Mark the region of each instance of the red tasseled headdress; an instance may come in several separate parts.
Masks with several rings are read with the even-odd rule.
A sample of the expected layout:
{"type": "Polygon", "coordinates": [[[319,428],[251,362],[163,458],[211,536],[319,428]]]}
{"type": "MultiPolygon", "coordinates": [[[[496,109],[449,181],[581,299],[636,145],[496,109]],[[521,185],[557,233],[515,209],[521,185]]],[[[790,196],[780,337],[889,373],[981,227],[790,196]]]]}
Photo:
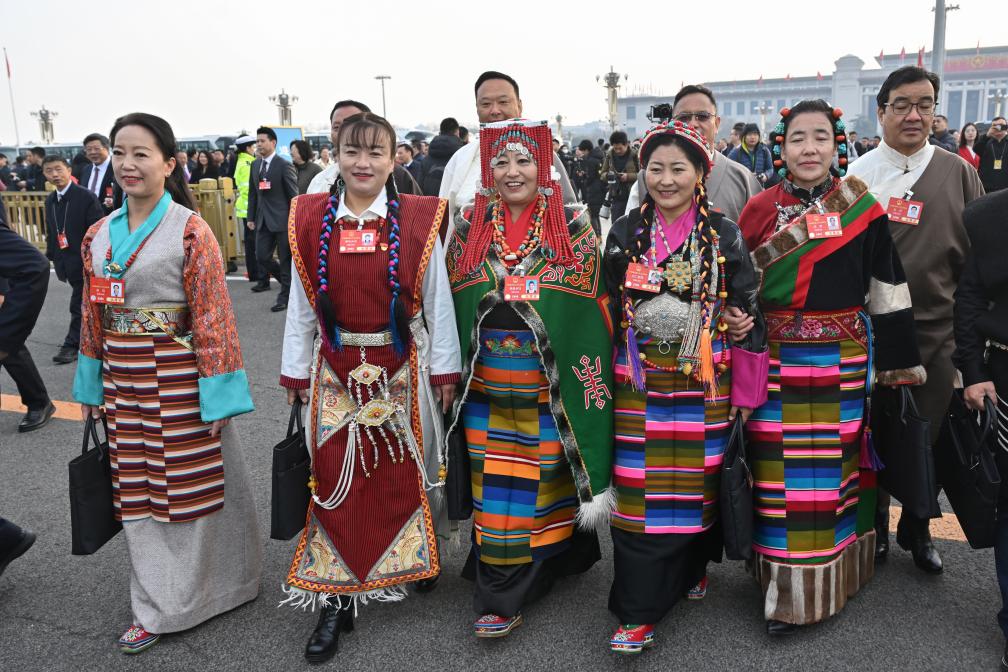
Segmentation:
{"type": "Polygon", "coordinates": [[[493,179],[491,161],[504,152],[509,144],[520,145],[528,151],[538,167],[538,192],[545,196],[547,204],[543,224],[542,244],[545,252],[554,263],[564,264],[572,262],[573,255],[560,185],[553,177],[553,161],[552,134],[547,121],[511,120],[481,125],[479,137],[480,145],[481,189],[476,192],[471,224],[464,251],[458,262],[457,273],[459,277],[464,277],[476,269],[485,260],[493,235],[491,223],[486,220],[486,213],[491,200],[498,197],[493,179]]]}

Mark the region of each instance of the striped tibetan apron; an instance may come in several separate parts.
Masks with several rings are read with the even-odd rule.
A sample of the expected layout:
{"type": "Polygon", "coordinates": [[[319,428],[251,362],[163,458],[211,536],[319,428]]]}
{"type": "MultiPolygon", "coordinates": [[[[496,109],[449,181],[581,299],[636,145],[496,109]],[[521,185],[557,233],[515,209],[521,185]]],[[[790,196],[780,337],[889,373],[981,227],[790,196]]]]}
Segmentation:
{"type": "Polygon", "coordinates": [[[474,511],[474,534],[481,562],[498,565],[518,565],[547,559],[566,549],[570,543],[577,500],[571,474],[549,406],[549,385],[542,368],[533,332],[482,328],[480,332],[480,351],[475,361],[469,395],[463,410],[463,421],[470,458],[474,511]]]}
{"type": "Polygon", "coordinates": [[[103,378],[116,516],[122,521],[139,520],[149,517],[161,522],[190,521],[222,508],[224,500],[224,479],[220,437],[210,437],[210,425],[201,421],[197,364],[190,342],[188,308],[127,309],[105,306],[103,310],[103,378]]]}

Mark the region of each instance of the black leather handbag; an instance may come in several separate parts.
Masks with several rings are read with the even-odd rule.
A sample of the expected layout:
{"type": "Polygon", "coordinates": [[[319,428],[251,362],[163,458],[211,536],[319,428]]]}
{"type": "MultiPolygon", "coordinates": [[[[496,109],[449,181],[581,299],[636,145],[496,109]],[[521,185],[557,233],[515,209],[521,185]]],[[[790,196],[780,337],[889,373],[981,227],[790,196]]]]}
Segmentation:
{"type": "Polygon", "coordinates": [[[73,555],[86,555],[93,554],[122,529],[122,523],[116,520],[113,502],[113,492],[107,428],[103,417],[102,423],[105,427],[105,442],[99,439],[95,419],[89,416],[85,423],[81,455],[71,460],[68,466],[70,511],[73,555]]]}
{"type": "Polygon", "coordinates": [[[879,485],[899,501],[907,512],[920,519],[939,518],[941,513],[937,500],[938,493],[933,455],[930,440],[930,422],[920,415],[909,387],[904,385],[896,389],[885,387],[877,388],[872,397],[871,412],[871,422],[874,448],[884,466],[878,477],[879,485]]]}
{"type": "Polygon", "coordinates": [[[447,473],[445,487],[446,503],[448,518],[453,521],[467,520],[473,514],[473,507],[470,468],[470,462],[468,448],[461,419],[448,439],[446,451],[447,465],[447,473]]]}
{"type": "Polygon", "coordinates": [[[305,526],[311,493],[308,484],[311,473],[311,458],[307,447],[302,419],[302,403],[297,399],[292,406],[286,438],[273,448],[272,471],[271,516],[271,539],[289,540],[299,533],[305,526]]]}
{"type": "Polygon", "coordinates": [[[733,422],[723,458],[720,488],[720,516],[723,533],[724,551],[726,557],[731,560],[751,560],[753,556],[752,543],[754,510],[751,472],[747,460],[744,427],[740,411],[733,422]]]}
{"type": "Polygon", "coordinates": [[[997,414],[996,406],[990,398],[985,398],[985,411],[979,414],[966,406],[962,389],[955,389],[935,449],[935,465],[945,492],[971,547],[978,549],[994,547],[996,535],[996,516],[1001,480],[996,461],[995,430],[997,414]]]}

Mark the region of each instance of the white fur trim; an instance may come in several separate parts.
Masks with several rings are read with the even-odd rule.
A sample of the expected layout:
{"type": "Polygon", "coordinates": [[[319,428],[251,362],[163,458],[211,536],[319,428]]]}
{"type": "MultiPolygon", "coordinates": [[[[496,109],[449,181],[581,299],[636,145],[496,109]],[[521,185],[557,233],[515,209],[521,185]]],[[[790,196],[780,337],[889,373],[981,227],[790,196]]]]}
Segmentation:
{"type": "Polygon", "coordinates": [[[609,523],[611,515],[616,507],[616,490],[611,486],[594,496],[590,502],[581,504],[578,508],[575,515],[575,522],[582,529],[589,530],[594,529],[600,531],[604,529],[609,523]]]}

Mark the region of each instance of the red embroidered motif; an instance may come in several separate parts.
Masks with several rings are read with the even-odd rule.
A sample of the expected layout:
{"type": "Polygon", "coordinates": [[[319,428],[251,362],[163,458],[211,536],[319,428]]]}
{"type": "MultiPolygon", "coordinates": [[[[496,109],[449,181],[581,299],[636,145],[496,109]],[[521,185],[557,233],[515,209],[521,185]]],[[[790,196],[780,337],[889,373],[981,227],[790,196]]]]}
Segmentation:
{"type": "Polygon", "coordinates": [[[572,366],[573,372],[586,388],[584,394],[586,411],[592,403],[599,409],[603,409],[606,403],[605,398],[613,398],[607,386],[601,380],[601,368],[600,357],[596,356],[594,366],[591,365],[591,361],[588,356],[582,355],[580,359],[583,368],[581,370],[572,366]]]}

